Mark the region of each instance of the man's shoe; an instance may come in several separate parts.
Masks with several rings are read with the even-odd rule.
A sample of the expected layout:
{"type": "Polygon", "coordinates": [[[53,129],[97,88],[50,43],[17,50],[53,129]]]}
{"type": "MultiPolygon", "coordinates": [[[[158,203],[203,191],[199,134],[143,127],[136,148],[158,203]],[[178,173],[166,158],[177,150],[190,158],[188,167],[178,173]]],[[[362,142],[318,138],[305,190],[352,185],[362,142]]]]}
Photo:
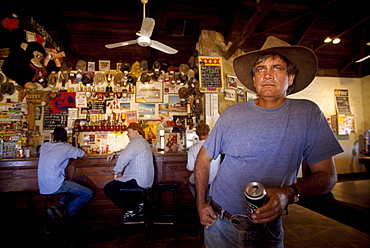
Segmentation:
{"type": "Polygon", "coordinates": [[[50,215],[55,223],[59,224],[63,224],[65,223],[62,215],[59,215],[61,214],[58,210],[59,214],[58,214],[56,208],[54,207],[50,207],[52,208],[48,208],[47,211],[48,215],[50,215]]]}

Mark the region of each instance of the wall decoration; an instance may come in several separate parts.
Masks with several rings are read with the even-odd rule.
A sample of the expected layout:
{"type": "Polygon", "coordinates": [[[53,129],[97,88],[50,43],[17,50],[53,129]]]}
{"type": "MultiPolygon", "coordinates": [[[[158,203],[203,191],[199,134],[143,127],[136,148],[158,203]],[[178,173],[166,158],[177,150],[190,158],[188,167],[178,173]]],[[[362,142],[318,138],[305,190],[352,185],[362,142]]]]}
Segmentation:
{"type": "Polygon", "coordinates": [[[258,98],[257,94],[252,92],[246,92],[246,99],[247,101],[256,99],[257,98],[258,98]]]}
{"type": "Polygon", "coordinates": [[[152,103],[139,103],[138,106],[138,118],[142,120],[143,119],[158,119],[158,117],[156,114],[156,104],[152,103]]]}
{"type": "Polygon", "coordinates": [[[76,107],[78,108],[83,107],[81,108],[86,108],[87,106],[87,100],[86,93],[84,92],[76,92],[76,107]]]}
{"type": "Polygon", "coordinates": [[[186,103],[188,102],[184,101],[181,101],[180,97],[175,95],[173,96],[169,96],[169,105],[168,110],[171,112],[185,112],[187,111],[187,107],[186,103]]]}
{"type": "Polygon", "coordinates": [[[135,110],[129,110],[131,111],[126,111],[126,118],[127,124],[129,124],[133,122],[137,123],[138,122],[138,118],[137,111],[135,110]]]}
{"type": "Polygon", "coordinates": [[[56,95],[56,96],[55,100],[51,100],[52,105],[52,109],[53,113],[60,113],[67,112],[68,108],[75,108],[75,100],[76,92],[58,92],[56,95]]]}
{"type": "Polygon", "coordinates": [[[199,61],[199,74],[200,90],[203,92],[216,92],[222,88],[224,88],[222,66],[222,58],[220,57],[206,57],[200,56],[198,57],[199,61]]]}
{"type": "Polygon", "coordinates": [[[235,89],[225,89],[225,96],[224,98],[225,100],[236,101],[236,93],[235,89]]]}
{"type": "Polygon", "coordinates": [[[232,88],[236,89],[237,87],[237,78],[238,77],[234,76],[227,75],[227,86],[228,88],[232,88]]]}
{"type": "Polygon", "coordinates": [[[119,103],[120,107],[120,110],[126,111],[130,110],[130,103],[125,102],[121,102],[119,103]]]}
{"type": "Polygon", "coordinates": [[[137,82],[136,87],[136,102],[139,103],[158,103],[163,102],[163,98],[162,85],[164,85],[160,82],[154,82],[149,84],[145,84],[137,82]]]}
{"type": "Polygon", "coordinates": [[[334,91],[335,95],[336,109],[337,113],[342,114],[351,114],[351,112],[349,102],[349,94],[348,90],[335,89],[334,91]]]}
{"type": "Polygon", "coordinates": [[[159,103],[158,106],[159,104],[158,109],[159,107],[158,113],[159,117],[166,118],[164,117],[169,117],[169,104],[167,103],[159,103]]]}
{"type": "Polygon", "coordinates": [[[106,71],[110,70],[110,60],[99,60],[99,71],[106,71]]]}
{"type": "Polygon", "coordinates": [[[95,62],[90,62],[92,61],[88,62],[87,71],[92,72],[96,71],[95,70],[95,62]]]}

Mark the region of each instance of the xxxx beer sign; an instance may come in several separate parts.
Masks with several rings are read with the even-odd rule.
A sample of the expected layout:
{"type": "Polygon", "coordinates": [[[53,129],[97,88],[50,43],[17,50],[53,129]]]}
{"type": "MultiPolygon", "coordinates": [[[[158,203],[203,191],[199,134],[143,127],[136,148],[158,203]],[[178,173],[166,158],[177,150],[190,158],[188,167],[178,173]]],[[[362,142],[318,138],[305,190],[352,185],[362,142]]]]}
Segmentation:
{"type": "Polygon", "coordinates": [[[216,92],[223,88],[224,88],[222,68],[222,58],[220,57],[212,57],[200,56],[198,57],[199,67],[200,90],[203,92],[216,92]]]}

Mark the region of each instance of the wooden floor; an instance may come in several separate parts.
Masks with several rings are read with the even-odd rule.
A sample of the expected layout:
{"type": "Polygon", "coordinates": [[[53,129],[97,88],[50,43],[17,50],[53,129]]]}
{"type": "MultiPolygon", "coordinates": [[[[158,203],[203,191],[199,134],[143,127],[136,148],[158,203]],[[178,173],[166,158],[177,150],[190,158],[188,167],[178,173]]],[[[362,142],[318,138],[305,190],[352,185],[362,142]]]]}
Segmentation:
{"type": "MultiPolygon", "coordinates": [[[[202,237],[202,229],[199,223],[194,201],[180,197],[180,204],[181,208],[177,229],[172,226],[154,226],[152,242],[148,242],[144,227],[140,226],[131,226],[125,230],[126,237],[122,239],[122,230],[117,220],[119,212],[112,204],[103,206],[88,206],[76,219],[74,223],[65,230],[55,226],[49,226],[50,233],[44,235],[45,217],[39,204],[31,201],[35,196],[31,193],[20,192],[15,194],[0,193],[0,221],[2,229],[2,240],[4,244],[10,243],[9,247],[22,247],[34,245],[40,247],[104,248],[139,247],[174,247],[178,248],[187,247],[204,247],[202,237]]],[[[312,199],[299,205],[292,205],[289,209],[289,214],[283,217],[285,232],[285,248],[324,247],[349,247],[366,248],[370,247],[369,230],[370,193],[370,180],[367,176],[360,178],[348,178],[339,181],[333,190],[331,195],[324,197],[312,199]]]]}

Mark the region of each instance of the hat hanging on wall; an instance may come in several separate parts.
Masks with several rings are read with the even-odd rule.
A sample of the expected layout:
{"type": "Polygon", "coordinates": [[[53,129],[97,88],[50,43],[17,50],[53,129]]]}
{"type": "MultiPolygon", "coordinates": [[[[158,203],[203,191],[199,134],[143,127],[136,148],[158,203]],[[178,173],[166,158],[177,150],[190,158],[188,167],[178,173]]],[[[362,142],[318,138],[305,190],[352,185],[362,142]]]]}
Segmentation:
{"type": "Polygon", "coordinates": [[[98,84],[99,85],[103,84],[105,81],[105,77],[103,73],[99,72],[97,72],[94,77],[94,83],[98,84]]]}
{"type": "Polygon", "coordinates": [[[91,73],[84,73],[82,76],[81,82],[85,85],[90,84],[94,83],[93,82],[93,77],[91,73]]]}
{"type": "Polygon", "coordinates": [[[82,73],[86,71],[86,62],[83,60],[79,60],[76,64],[76,70],[82,73]]]}
{"type": "Polygon", "coordinates": [[[142,60],[140,63],[140,68],[141,72],[147,72],[148,70],[148,64],[147,60],[142,60]]]}
{"type": "Polygon", "coordinates": [[[14,91],[15,87],[14,89],[14,84],[10,82],[5,82],[7,83],[2,83],[1,85],[1,89],[0,89],[2,94],[4,94],[13,95],[14,91]]]}
{"type": "Polygon", "coordinates": [[[190,92],[189,88],[185,87],[181,87],[178,91],[179,96],[181,99],[185,99],[189,97],[190,96],[190,92]]]}
{"type": "Polygon", "coordinates": [[[141,74],[140,78],[140,82],[143,83],[149,83],[151,78],[151,77],[148,73],[144,73],[142,74],[141,74]]]}
{"type": "Polygon", "coordinates": [[[123,62],[121,67],[121,71],[126,74],[128,74],[130,72],[131,68],[131,64],[128,62],[123,62]]]}
{"type": "Polygon", "coordinates": [[[122,72],[120,72],[116,74],[113,79],[114,83],[114,85],[119,87],[123,85],[123,81],[125,76],[122,72]]]}
{"type": "Polygon", "coordinates": [[[133,74],[129,73],[128,75],[127,73],[127,83],[134,85],[136,85],[137,78],[136,80],[136,78],[133,74]]]}

